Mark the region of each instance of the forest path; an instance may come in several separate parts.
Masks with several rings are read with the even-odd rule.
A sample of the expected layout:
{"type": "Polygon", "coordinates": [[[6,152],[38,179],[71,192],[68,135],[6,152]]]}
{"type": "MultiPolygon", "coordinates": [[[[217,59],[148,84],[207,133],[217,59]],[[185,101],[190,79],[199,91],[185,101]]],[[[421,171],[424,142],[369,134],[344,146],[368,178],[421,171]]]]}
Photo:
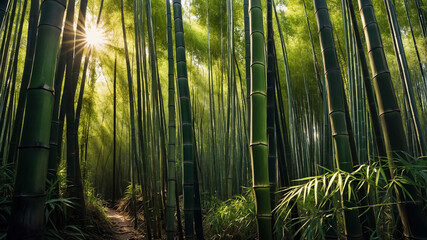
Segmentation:
{"type": "Polygon", "coordinates": [[[111,237],[112,240],[132,240],[143,239],[142,235],[138,234],[136,230],[134,230],[133,225],[133,224],[128,216],[126,216],[119,212],[115,210],[110,208],[106,208],[106,212],[107,216],[112,224],[112,229],[113,233],[111,237]]]}

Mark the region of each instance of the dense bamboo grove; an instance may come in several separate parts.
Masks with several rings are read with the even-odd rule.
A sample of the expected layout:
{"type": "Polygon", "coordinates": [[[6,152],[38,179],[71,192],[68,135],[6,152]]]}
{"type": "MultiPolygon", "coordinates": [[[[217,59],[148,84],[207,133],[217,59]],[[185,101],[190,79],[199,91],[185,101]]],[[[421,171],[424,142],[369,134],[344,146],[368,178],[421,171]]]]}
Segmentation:
{"type": "Polygon", "coordinates": [[[351,239],[427,239],[427,163],[426,159],[427,95],[427,6],[424,0],[316,0],[310,1],[262,0],[126,0],[114,1],[94,0],[0,0],[0,239],[351,239]],[[117,216],[128,224],[126,232],[118,233],[117,216]]]}

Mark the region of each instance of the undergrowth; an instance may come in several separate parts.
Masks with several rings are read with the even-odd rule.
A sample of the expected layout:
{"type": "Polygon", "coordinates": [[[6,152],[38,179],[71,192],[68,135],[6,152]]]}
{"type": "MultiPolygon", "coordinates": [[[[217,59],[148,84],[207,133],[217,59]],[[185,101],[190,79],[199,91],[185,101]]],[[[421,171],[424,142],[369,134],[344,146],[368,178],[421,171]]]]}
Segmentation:
{"type": "MultiPolygon", "coordinates": [[[[53,183],[47,183],[48,189],[46,190],[45,217],[46,226],[44,239],[49,240],[74,240],[95,239],[99,238],[100,233],[107,233],[111,230],[111,226],[105,214],[103,206],[104,204],[101,199],[94,195],[94,190],[88,186],[86,189],[86,219],[79,223],[66,222],[67,216],[67,208],[76,208],[72,198],[65,197],[65,172],[62,168],[58,173],[57,181],[53,183]]],[[[0,240],[6,239],[8,222],[11,212],[11,207],[12,203],[14,175],[11,166],[0,166],[0,240]]]]}
{"type": "Polygon", "coordinates": [[[279,231],[295,235],[299,234],[302,239],[325,239],[327,228],[333,226],[327,223],[335,222],[335,232],[342,232],[343,213],[346,208],[342,202],[357,197],[356,193],[364,187],[369,205],[363,205],[360,198],[356,207],[362,215],[369,209],[373,209],[376,219],[376,229],[370,229],[371,239],[400,239],[402,230],[396,227],[397,222],[393,215],[393,209],[398,204],[394,194],[395,189],[399,189],[406,202],[421,201],[423,206],[427,206],[427,199],[418,199],[408,191],[408,187],[414,188],[419,196],[424,196],[427,182],[427,159],[414,159],[406,160],[401,158],[392,162],[393,173],[389,179],[389,161],[384,161],[360,165],[351,173],[338,170],[333,171],[325,169],[326,173],[318,176],[309,177],[297,180],[294,186],[283,189],[278,193],[282,196],[275,211],[279,219],[276,223],[276,230],[279,223],[282,227],[279,231]],[[296,209],[298,217],[292,216],[296,209]]]}
{"type": "MultiPolygon", "coordinates": [[[[124,193],[123,197],[119,202],[117,206],[117,210],[128,215],[133,223],[135,222],[134,211],[133,196],[133,192],[135,197],[136,202],[136,206],[137,217],[138,223],[145,221],[144,217],[143,208],[143,198],[141,185],[135,185],[135,188],[132,192],[132,186],[133,185],[129,184],[124,193]]],[[[144,224],[138,224],[137,223],[138,228],[140,231],[144,231],[143,228],[144,228],[144,224]]]]}
{"type": "Polygon", "coordinates": [[[255,208],[255,205],[252,190],[248,190],[244,195],[237,195],[232,198],[222,202],[215,197],[211,199],[208,205],[209,208],[203,221],[205,233],[208,239],[240,239],[244,240],[249,239],[255,239],[257,235],[255,208]]]}

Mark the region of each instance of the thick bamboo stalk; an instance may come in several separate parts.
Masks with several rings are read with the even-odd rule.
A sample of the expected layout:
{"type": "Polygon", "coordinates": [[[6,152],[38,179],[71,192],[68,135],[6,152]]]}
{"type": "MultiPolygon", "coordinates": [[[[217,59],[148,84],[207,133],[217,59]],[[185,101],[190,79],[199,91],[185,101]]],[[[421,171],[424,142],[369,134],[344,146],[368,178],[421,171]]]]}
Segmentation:
{"type": "MultiPolygon", "coordinates": [[[[313,0],[314,4],[319,36],[321,45],[323,59],[324,71],[326,82],[328,96],[329,112],[329,116],[331,124],[334,146],[337,154],[336,159],[338,169],[348,172],[352,172],[353,168],[354,156],[352,153],[352,146],[350,131],[351,126],[349,125],[348,112],[342,77],[335,46],[332,27],[326,2],[325,0],[313,0]]],[[[358,216],[360,212],[356,209],[351,210],[344,210],[344,232],[347,239],[363,239],[363,234],[361,225],[358,216]]],[[[345,198],[342,203],[345,207],[355,207],[355,199],[354,195],[348,202],[347,197],[347,193],[344,193],[345,198]]]]}
{"type": "Polygon", "coordinates": [[[174,0],[173,2],[175,30],[176,52],[176,57],[177,73],[181,115],[182,127],[183,160],[184,176],[184,206],[185,228],[185,233],[186,239],[193,239],[194,231],[193,233],[194,210],[194,171],[193,167],[194,161],[193,130],[190,95],[188,82],[186,58],[182,10],[181,0],[174,0]]]}
{"type": "Polygon", "coordinates": [[[256,211],[258,227],[258,234],[260,239],[266,240],[273,239],[272,232],[272,217],[270,201],[270,192],[268,166],[267,120],[267,105],[266,78],[264,42],[264,36],[262,6],[260,0],[252,0],[249,4],[250,38],[251,48],[251,91],[250,142],[250,150],[252,163],[253,185],[256,203],[256,211]]]}
{"type": "Polygon", "coordinates": [[[378,112],[372,86],[370,77],[365,53],[363,47],[359,30],[354,9],[353,3],[349,0],[347,0],[347,5],[352,26],[353,33],[355,38],[357,52],[361,66],[363,80],[365,88],[365,91],[368,101],[370,116],[374,133],[374,140],[376,144],[377,149],[379,157],[384,157],[386,154],[383,136],[378,116],[378,112]]]}
{"type": "Polygon", "coordinates": [[[42,239],[44,231],[44,213],[45,191],[45,183],[49,150],[50,123],[53,107],[53,81],[62,26],[63,15],[66,7],[66,1],[47,0],[42,3],[33,68],[30,83],[28,90],[26,110],[23,128],[22,140],[20,145],[19,156],[14,192],[13,205],[11,218],[9,224],[8,239],[24,239],[29,238],[38,239],[42,239]]]}
{"type": "Polygon", "coordinates": [[[395,48],[396,56],[400,65],[401,76],[403,76],[402,81],[403,87],[406,92],[406,98],[409,109],[413,123],[415,132],[417,139],[419,148],[422,156],[427,156],[427,148],[425,143],[424,136],[421,126],[420,120],[417,108],[411,80],[410,76],[409,67],[407,62],[404,48],[401,37],[399,25],[397,19],[396,13],[393,5],[390,0],[384,0],[389,21],[390,29],[395,48]]]}
{"type": "MultiPolygon", "coordinates": [[[[380,121],[383,131],[385,144],[387,155],[390,160],[397,157],[407,158],[404,153],[409,151],[405,133],[403,126],[402,118],[395,93],[389,69],[387,63],[382,42],[381,36],[371,0],[359,0],[359,11],[361,15],[362,23],[368,48],[368,52],[373,78],[374,87],[378,106],[380,121]]],[[[397,205],[404,228],[404,233],[407,238],[426,238],[427,234],[427,224],[423,215],[422,207],[416,203],[412,202],[397,205]]],[[[396,196],[399,202],[402,201],[402,193],[396,189],[396,196]]],[[[416,198],[414,189],[409,185],[405,188],[416,198]]],[[[393,174],[393,170],[390,168],[391,174],[393,174]]]]}

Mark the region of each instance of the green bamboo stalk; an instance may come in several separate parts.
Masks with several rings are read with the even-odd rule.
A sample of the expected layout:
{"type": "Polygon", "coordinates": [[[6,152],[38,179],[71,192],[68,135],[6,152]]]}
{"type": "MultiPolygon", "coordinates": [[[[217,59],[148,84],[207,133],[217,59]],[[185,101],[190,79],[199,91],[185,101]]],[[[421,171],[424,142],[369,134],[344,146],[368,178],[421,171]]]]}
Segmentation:
{"type": "Polygon", "coordinates": [[[66,80],[65,87],[69,90],[67,95],[64,95],[66,103],[66,120],[67,126],[66,134],[67,140],[67,177],[70,181],[67,186],[71,197],[76,198],[76,201],[79,211],[72,211],[81,219],[83,219],[85,215],[85,206],[82,180],[81,175],[78,146],[78,128],[76,120],[74,100],[79,77],[84,47],[84,33],[87,5],[87,0],[82,0],[80,4],[79,14],[77,27],[75,33],[76,38],[74,47],[75,53],[74,58],[71,53],[68,57],[72,57],[72,67],[71,78],[66,80]]]}
{"type": "Polygon", "coordinates": [[[12,163],[15,162],[17,150],[17,148],[21,134],[22,124],[27,92],[26,90],[30,79],[31,70],[36,41],[35,43],[37,28],[37,24],[39,12],[39,1],[31,1],[29,20],[28,29],[27,40],[27,44],[24,68],[22,77],[20,90],[18,99],[17,108],[15,115],[12,134],[10,144],[8,156],[8,163],[12,163]]]}
{"type": "Polygon", "coordinates": [[[390,29],[392,33],[392,38],[395,46],[396,56],[399,60],[400,67],[399,70],[401,70],[402,79],[407,98],[406,98],[412,118],[416,136],[417,136],[418,144],[422,156],[427,156],[427,150],[417,108],[412,86],[409,69],[402,41],[401,36],[400,30],[394,6],[390,0],[384,0],[390,25],[390,29]]]}
{"type": "Polygon", "coordinates": [[[321,96],[323,96],[323,90],[321,74],[319,69],[317,57],[315,51],[313,39],[308,15],[306,5],[304,0],[302,0],[305,13],[306,22],[310,39],[311,47],[312,51],[314,68],[318,85],[321,96]]]}
{"type": "Polygon", "coordinates": [[[124,17],[123,4],[123,0],[121,0],[121,16],[123,36],[126,61],[127,73],[128,82],[129,100],[130,110],[131,132],[131,139],[132,153],[131,157],[132,165],[131,163],[132,169],[131,173],[132,177],[132,190],[134,213],[134,227],[136,230],[138,222],[136,212],[136,206],[135,193],[134,195],[135,189],[135,164],[137,158],[138,160],[137,153],[136,143],[135,128],[135,117],[134,108],[133,83],[131,71],[127,41],[126,36],[125,22],[124,17]]]}
{"type": "MultiPolygon", "coordinates": [[[[352,154],[351,145],[350,125],[348,125],[348,112],[342,77],[334,42],[333,31],[328,11],[327,5],[325,0],[314,0],[315,13],[318,25],[318,29],[322,52],[325,77],[326,81],[329,106],[329,115],[331,123],[332,133],[335,149],[337,154],[336,159],[338,169],[348,172],[352,172],[353,168],[354,155],[352,154]]],[[[358,216],[360,212],[356,209],[351,210],[344,210],[344,233],[347,239],[363,239],[363,234],[361,225],[358,216]]],[[[347,199],[347,192],[342,195],[346,196],[342,204],[346,207],[355,207],[355,198],[353,195],[349,202],[347,199]]]]}
{"type": "Polygon", "coordinates": [[[17,1],[13,1],[12,7],[9,18],[8,16],[7,19],[7,29],[4,33],[3,39],[2,42],[2,47],[0,53],[1,57],[0,66],[0,88],[1,92],[4,92],[3,84],[6,71],[7,61],[9,57],[9,54],[10,42],[13,30],[13,26],[15,26],[14,21],[16,13],[17,1]]]}
{"type": "MultiPolygon", "coordinates": [[[[243,3],[244,9],[244,21],[245,41],[245,69],[246,77],[247,107],[248,111],[247,112],[247,122],[249,123],[250,121],[250,110],[249,112],[250,106],[250,91],[251,87],[250,85],[251,81],[250,74],[250,42],[249,21],[248,8],[249,6],[248,1],[250,0],[244,0],[244,5],[243,3]]],[[[249,135],[250,133],[249,124],[248,125],[247,134],[249,135]]]]}
{"type": "MultiPolygon", "coordinates": [[[[13,101],[10,100],[13,98],[14,93],[11,85],[15,86],[14,85],[14,81],[11,77],[13,70],[13,65],[14,59],[16,52],[15,48],[17,40],[17,33],[19,26],[21,2],[17,8],[18,12],[17,17],[14,19],[15,23],[11,25],[15,25],[14,31],[12,38],[13,39],[12,44],[10,47],[12,49],[10,52],[10,57],[7,66],[5,82],[5,86],[1,94],[0,107],[0,162],[4,163],[3,162],[4,153],[5,149],[6,142],[4,138],[7,134],[7,124],[9,121],[7,113],[11,111],[7,111],[13,105],[13,101]]],[[[6,66],[6,58],[4,65],[6,66]]]]}
{"type": "MultiPolygon", "coordinates": [[[[351,27],[351,18],[348,9],[347,2],[344,0],[342,2],[342,11],[345,29],[344,29],[346,44],[347,55],[348,77],[350,93],[351,113],[351,118],[355,124],[354,125],[354,131],[350,132],[351,147],[354,155],[354,159],[358,160],[357,162],[353,161],[353,165],[357,165],[366,163],[367,157],[365,149],[367,144],[362,141],[362,137],[365,136],[366,129],[362,129],[361,121],[362,114],[365,110],[365,104],[363,92],[363,88],[359,86],[361,81],[359,66],[359,59],[356,53],[355,41],[351,27]]],[[[362,207],[359,211],[365,213],[359,216],[363,227],[364,237],[369,239],[372,229],[376,229],[375,222],[375,215],[372,208],[368,208],[369,204],[366,192],[367,192],[366,187],[361,187],[357,193],[357,195],[361,203],[362,207]]],[[[351,128],[351,123],[350,116],[347,115],[348,124],[351,128]]],[[[375,107],[375,102],[373,104],[375,107]]]]}
{"type": "Polygon", "coordinates": [[[143,70],[143,74],[139,74],[142,76],[137,75],[138,109],[138,123],[139,145],[141,154],[141,158],[143,175],[141,178],[144,184],[142,184],[143,195],[144,199],[146,199],[143,203],[144,212],[146,212],[145,216],[146,222],[145,222],[148,240],[152,238],[152,230],[151,221],[148,221],[151,217],[149,210],[149,206],[151,201],[148,201],[149,197],[149,178],[147,173],[151,170],[147,169],[150,167],[147,161],[149,155],[147,149],[147,141],[143,141],[147,139],[147,133],[145,133],[150,131],[143,131],[147,129],[146,112],[146,107],[145,105],[148,100],[148,95],[143,95],[141,100],[141,96],[146,88],[143,83],[147,83],[146,58],[145,57],[145,40],[144,17],[144,7],[143,9],[144,1],[139,1],[135,10],[140,14],[136,16],[137,19],[135,25],[135,34],[137,45],[136,43],[137,71],[143,70]]]}
{"type": "MultiPolygon", "coordinates": [[[[156,188],[159,194],[154,195],[156,200],[154,201],[155,207],[155,214],[158,219],[164,215],[164,209],[166,208],[165,197],[167,177],[167,164],[165,132],[165,121],[163,109],[163,103],[157,63],[157,58],[155,38],[153,26],[151,0],[146,0],[147,24],[150,56],[152,86],[153,120],[153,125],[154,123],[153,131],[155,131],[153,135],[157,150],[157,158],[160,160],[155,162],[156,166],[155,178],[160,180],[155,182],[156,184],[156,188]]],[[[157,232],[160,237],[161,231],[160,225],[158,222],[157,227],[157,232]]]]}
{"type": "Polygon", "coordinates": [[[7,13],[8,8],[9,6],[9,2],[11,1],[7,0],[1,0],[0,3],[0,29],[3,29],[4,18],[7,13]]]}
{"type": "Polygon", "coordinates": [[[366,94],[368,101],[370,116],[374,133],[374,141],[375,141],[379,157],[384,157],[386,154],[384,142],[383,135],[378,116],[378,112],[374,96],[371,82],[365,53],[363,47],[356,17],[353,4],[350,0],[347,0],[347,4],[353,32],[355,38],[356,44],[357,52],[361,66],[363,80],[366,94]]]}
{"type": "Polygon", "coordinates": [[[275,91],[276,75],[275,70],[276,61],[274,53],[274,40],[273,23],[272,19],[273,15],[272,10],[272,0],[267,0],[267,55],[268,53],[267,62],[267,126],[268,148],[268,161],[269,175],[270,195],[271,209],[274,210],[276,203],[275,199],[276,185],[276,161],[277,161],[276,157],[277,153],[276,154],[275,123],[275,118],[274,114],[275,104],[275,91]]]}
{"type": "Polygon", "coordinates": [[[263,19],[261,0],[252,0],[249,4],[250,38],[251,48],[251,93],[250,140],[250,148],[253,171],[253,186],[255,194],[258,229],[259,238],[264,240],[273,239],[272,234],[272,217],[270,201],[270,192],[268,166],[267,120],[267,98],[266,85],[264,40],[263,19]]]}
{"type": "Polygon", "coordinates": [[[169,94],[168,99],[169,117],[169,121],[168,125],[169,129],[168,160],[168,178],[166,220],[166,228],[168,240],[173,240],[175,236],[175,210],[176,206],[175,197],[176,186],[175,153],[175,140],[176,136],[175,123],[175,101],[174,70],[175,72],[174,63],[172,31],[171,11],[170,6],[170,1],[166,0],[167,24],[168,64],[168,78],[169,82],[168,84],[169,94]]]}
{"type": "Polygon", "coordinates": [[[426,11],[422,9],[423,4],[422,1],[423,0],[415,0],[417,10],[418,14],[419,21],[423,36],[424,37],[426,37],[427,35],[427,24],[426,20],[427,16],[426,11]]]}
{"type": "Polygon", "coordinates": [[[235,159],[234,155],[235,151],[235,141],[232,139],[235,135],[235,86],[235,75],[234,52],[234,25],[233,6],[233,2],[230,0],[226,0],[227,8],[227,41],[228,63],[228,91],[227,100],[228,104],[227,111],[227,122],[226,149],[227,159],[229,160],[226,164],[230,165],[229,166],[226,171],[227,179],[227,195],[226,195],[229,199],[233,194],[233,169],[235,165],[235,159]]]}
{"type": "MultiPolygon", "coordinates": [[[[289,139],[288,130],[287,126],[283,101],[282,91],[278,90],[277,92],[276,103],[275,118],[276,130],[277,148],[279,164],[278,163],[280,173],[281,187],[290,187],[291,185],[290,173],[288,171],[288,167],[292,162],[291,151],[291,147],[289,143],[289,139]]],[[[278,71],[276,71],[276,79],[275,77],[276,83],[275,89],[281,89],[280,78],[278,75],[278,71]]],[[[275,56],[277,60],[276,51],[274,52],[275,56]]],[[[276,69],[278,69],[276,60],[276,69]]]]}
{"type": "MultiPolygon", "coordinates": [[[[368,51],[373,78],[375,92],[378,106],[380,121],[383,130],[385,145],[388,157],[390,161],[394,158],[399,157],[406,159],[408,157],[403,153],[408,152],[408,147],[399,106],[398,105],[384,51],[381,36],[371,0],[359,0],[359,11],[361,15],[362,23],[368,47],[368,51]]],[[[407,238],[427,238],[427,224],[424,217],[422,216],[423,212],[421,206],[413,202],[397,205],[404,228],[404,233],[407,238]]],[[[396,190],[396,195],[398,202],[403,201],[402,196],[400,191],[396,190]]],[[[415,191],[410,185],[404,187],[415,197],[415,191]]],[[[390,171],[393,174],[392,168],[390,171]]]]}
{"type": "Polygon", "coordinates": [[[22,139],[19,151],[19,158],[15,183],[12,213],[9,224],[8,239],[24,239],[28,238],[39,239],[43,238],[44,229],[45,177],[46,179],[48,156],[49,152],[50,120],[53,108],[53,82],[60,37],[62,29],[62,22],[66,4],[65,0],[60,1],[56,0],[45,0],[41,6],[41,10],[33,68],[30,83],[28,90],[26,110],[23,128],[22,139]],[[39,131],[34,131],[34,129],[39,129],[39,131]]]}
{"type": "MultiPolygon", "coordinates": [[[[55,183],[57,171],[61,158],[64,120],[65,116],[64,106],[64,101],[61,101],[61,97],[67,93],[66,87],[62,93],[64,74],[66,67],[68,54],[72,51],[73,48],[72,39],[74,39],[73,27],[74,15],[74,6],[75,4],[74,0],[70,0],[68,3],[65,22],[64,31],[62,37],[62,43],[58,63],[55,74],[55,83],[54,81],[55,95],[51,127],[50,154],[49,152],[48,173],[47,178],[50,183],[55,183]]],[[[64,96],[62,100],[64,100],[64,96]]]]}
{"type": "MultiPolygon", "coordinates": [[[[290,130],[289,137],[289,142],[292,150],[290,154],[291,154],[292,159],[297,159],[297,158],[296,154],[299,152],[295,151],[296,144],[296,136],[294,119],[293,102],[291,83],[291,78],[288,60],[287,53],[286,45],[279,21],[279,20],[275,5],[273,0],[273,5],[275,13],[276,21],[279,34],[281,42],[282,56],[284,60],[284,64],[286,80],[287,96],[288,104],[289,132],[290,130]]],[[[297,168],[298,170],[298,165],[297,168]]]]}
{"type": "MultiPolygon", "coordinates": [[[[5,118],[6,118],[2,131],[1,142],[1,148],[0,157],[2,160],[4,156],[8,156],[3,153],[7,152],[10,143],[8,133],[12,130],[9,126],[12,120],[13,111],[14,105],[14,100],[16,80],[17,71],[20,46],[21,41],[22,33],[27,7],[27,0],[25,0],[22,7],[22,15],[19,22],[19,29],[17,35],[15,39],[16,43],[14,42],[13,46],[14,50],[14,55],[11,59],[10,66],[9,65],[10,71],[9,76],[6,78],[11,80],[12,84],[10,92],[9,102],[5,118]]],[[[6,161],[0,161],[1,163],[6,161]]]]}
{"type": "Polygon", "coordinates": [[[190,95],[188,83],[186,58],[185,49],[184,30],[183,25],[181,0],[174,0],[173,2],[175,29],[176,51],[176,57],[177,73],[182,125],[183,162],[184,174],[184,206],[185,228],[185,233],[186,239],[192,239],[194,234],[193,230],[194,212],[194,171],[193,166],[194,162],[193,131],[190,95]]]}
{"type": "Polygon", "coordinates": [[[117,103],[117,78],[116,74],[117,70],[117,56],[115,56],[114,65],[114,70],[113,91],[113,189],[112,202],[113,206],[115,205],[116,195],[116,140],[117,136],[116,131],[116,127],[117,103]]]}

